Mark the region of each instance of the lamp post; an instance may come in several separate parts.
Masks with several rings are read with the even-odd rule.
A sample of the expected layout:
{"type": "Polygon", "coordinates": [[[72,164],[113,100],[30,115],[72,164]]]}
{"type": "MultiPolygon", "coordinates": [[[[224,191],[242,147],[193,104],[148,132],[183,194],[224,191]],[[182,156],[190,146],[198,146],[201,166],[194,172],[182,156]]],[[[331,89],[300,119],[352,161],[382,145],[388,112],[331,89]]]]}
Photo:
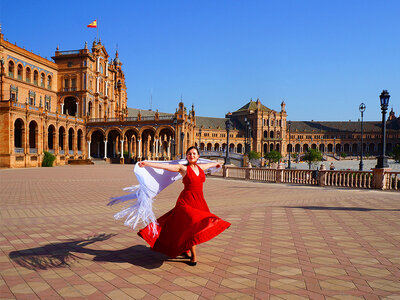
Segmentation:
{"type": "Polygon", "coordinates": [[[292,137],[290,137],[291,121],[288,122],[289,128],[289,154],[288,165],[288,169],[292,168],[291,167],[291,157],[292,147],[290,143],[290,138],[292,137]]]}
{"type": "Polygon", "coordinates": [[[185,134],[182,130],[180,134],[181,140],[181,159],[185,158],[184,157],[184,153],[183,144],[185,134]]]}
{"type": "Polygon", "coordinates": [[[366,109],[366,105],[363,103],[361,103],[359,107],[359,110],[361,114],[361,152],[360,157],[359,170],[362,171],[363,171],[363,114],[366,109]]]}
{"type": "Polygon", "coordinates": [[[173,151],[173,159],[175,159],[176,151],[176,139],[177,125],[177,121],[176,117],[174,117],[173,122],[175,131],[174,136],[172,139],[173,151]]]}
{"type": "Polygon", "coordinates": [[[244,118],[245,132],[245,154],[249,153],[248,152],[248,124],[247,117],[244,118]]]}
{"type": "Polygon", "coordinates": [[[225,161],[225,165],[226,165],[230,164],[229,151],[229,133],[231,128],[231,124],[232,125],[230,120],[228,118],[225,123],[226,127],[227,137],[226,156],[225,161]]]}
{"type": "Polygon", "coordinates": [[[200,126],[199,133],[199,147],[198,148],[200,152],[201,149],[201,138],[202,130],[200,126]]]}
{"type": "Polygon", "coordinates": [[[386,145],[386,112],[388,107],[389,101],[390,96],[387,90],[383,90],[380,96],[380,101],[382,113],[382,151],[381,156],[378,157],[377,162],[376,168],[387,168],[389,167],[388,163],[387,158],[385,155],[386,145]]]}
{"type": "Polygon", "coordinates": [[[248,149],[249,147],[248,152],[251,152],[251,126],[249,120],[248,122],[248,149]]]}

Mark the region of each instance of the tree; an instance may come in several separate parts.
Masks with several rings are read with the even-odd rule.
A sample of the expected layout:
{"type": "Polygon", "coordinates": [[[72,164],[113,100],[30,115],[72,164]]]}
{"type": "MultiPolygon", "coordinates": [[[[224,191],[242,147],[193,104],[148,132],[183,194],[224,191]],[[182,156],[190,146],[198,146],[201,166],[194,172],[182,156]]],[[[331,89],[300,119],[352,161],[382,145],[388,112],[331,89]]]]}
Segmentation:
{"type": "Polygon", "coordinates": [[[281,153],[275,150],[272,150],[271,152],[265,153],[264,158],[268,160],[270,165],[272,161],[274,163],[279,162],[282,157],[281,153]]]}
{"type": "Polygon", "coordinates": [[[392,155],[391,155],[394,160],[398,163],[400,162],[400,146],[399,144],[395,146],[393,150],[392,155]]]}
{"type": "Polygon", "coordinates": [[[305,154],[303,160],[304,158],[304,161],[308,162],[309,166],[309,169],[311,169],[311,165],[318,162],[318,161],[322,161],[322,153],[317,149],[309,149],[305,154]]]}
{"type": "Polygon", "coordinates": [[[254,159],[258,159],[262,156],[261,155],[259,152],[254,151],[250,151],[248,154],[249,161],[250,160],[254,159]]]}
{"type": "Polygon", "coordinates": [[[44,155],[42,163],[42,167],[52,167],[55,159],[56,159],[55,155],[52,154],[52,153],[45,151],[44,150],[44,155]]]}

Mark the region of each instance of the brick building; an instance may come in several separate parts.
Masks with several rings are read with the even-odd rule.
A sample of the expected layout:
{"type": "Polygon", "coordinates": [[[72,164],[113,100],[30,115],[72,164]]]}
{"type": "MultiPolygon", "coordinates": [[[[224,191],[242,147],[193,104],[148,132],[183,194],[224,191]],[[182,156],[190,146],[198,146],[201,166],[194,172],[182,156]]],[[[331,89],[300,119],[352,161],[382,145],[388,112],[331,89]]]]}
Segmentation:
{"type": "MultiPolygon", "coordinates": [[[[57,49],[51,61],[8,42],[0,31],[0,167],[32,167],[41,165],[44,151],[54,153],[57,166],[71,160],[90,158],[122,163],[146,159],[163,160],[181,156],[188,146],[199,146],[202,151],[217,152],[222,156],[227,147],[227,132],[224,125],[228,119],[232,122],[229,139],[229,150],[234,153],[243,154],[251,150],[264,154],[273,150],[280,151],[285,158],[289,151],[300,155],[310,148],[319,149],[326,156],[338,156],[342,154],[356,156],[360,151],[360,122],[314,122],[288,121],[285,102],[281,103],[280,111],[267,108],[259,99],[252,101],[222,118],[215,118],[196,116],[194,106],[189,111],[181,100],[174,114],[155,111],[127,108],[127,89],[121,61],[117,52],[112,59],[100,41],[94,41],[90,50],[85,42],[84,49],[64,51],[57,49]]],[[[377,155],[382,147],[380,122],[364,122],[364,154],[377,155]]],[[[400,120],[393,111],[389,114],[387,148],[388,154],[400,141],[400,120]]]]}

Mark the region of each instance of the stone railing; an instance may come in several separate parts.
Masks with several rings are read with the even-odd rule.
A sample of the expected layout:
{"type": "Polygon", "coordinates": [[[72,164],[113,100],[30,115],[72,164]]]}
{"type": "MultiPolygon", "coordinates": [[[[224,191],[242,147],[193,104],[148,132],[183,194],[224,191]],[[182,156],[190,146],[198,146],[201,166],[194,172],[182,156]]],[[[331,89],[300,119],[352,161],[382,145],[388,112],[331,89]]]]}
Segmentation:
{"type": "Polygon", "coordinates": [[[364,188],[368,189],[372,188],[373,184],[373,171],[353,171],[349,170],[341,171],[334,171],[322,170],[320,176],[321,185],[328,186],[348,187],[355,188],[364,188]]]}
{"type": "Polygon", "coordinates": [[[214,176],[237,179],[250,180],[265,182],[284,183],[311,185],[342,187],[347,188],[370,189],[379,189],[400,191],[400,172],[391,172],[386,169],[374,169],[370,171],[332,170],[328,170],[322,165],[320,170],[303,170],[283,169],[279,165],[277,169],[259,168],[251,168],[231,166],[223,166],[222,169],[212,174],[214,176]]]}
{"type": "Polygon", "coordinates": [[[395,190],[400,191],[400,172],[386,172],[385,175],[385,189],[391,190],[395,190]]]}

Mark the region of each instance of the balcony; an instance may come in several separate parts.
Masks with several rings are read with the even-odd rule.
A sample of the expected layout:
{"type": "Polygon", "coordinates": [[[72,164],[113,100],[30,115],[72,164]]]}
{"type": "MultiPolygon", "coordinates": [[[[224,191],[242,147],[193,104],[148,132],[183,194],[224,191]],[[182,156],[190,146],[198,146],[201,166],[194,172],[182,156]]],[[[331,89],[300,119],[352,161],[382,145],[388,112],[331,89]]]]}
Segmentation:
{"type": "Polygon", "coordinates": [[[14,153],[23,154],[24,152],[24,148],[19,147],[15,147],[14,149],[14,153]]]}
{"type": "Polygon", "coordinates": [[[37,154],[37,148],[29,148],[29,153],[37,154]]]}

